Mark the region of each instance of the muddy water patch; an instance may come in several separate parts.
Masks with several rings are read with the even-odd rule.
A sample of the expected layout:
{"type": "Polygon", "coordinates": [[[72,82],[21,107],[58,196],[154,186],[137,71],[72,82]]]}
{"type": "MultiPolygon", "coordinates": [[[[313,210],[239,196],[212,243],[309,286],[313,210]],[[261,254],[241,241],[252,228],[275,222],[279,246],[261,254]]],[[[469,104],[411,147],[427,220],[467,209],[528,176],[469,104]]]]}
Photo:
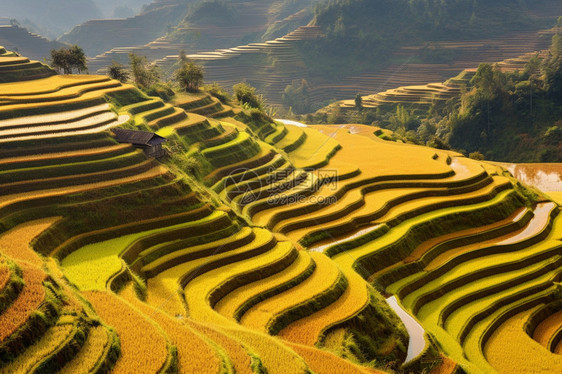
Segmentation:
{"type": "Polygon", "coordinates": [[[562,163],[545,163],[521,164],[499,163],[497,164],[505,168],[517,179],[526,184],[546,192],[562,192],[562,163]]]}

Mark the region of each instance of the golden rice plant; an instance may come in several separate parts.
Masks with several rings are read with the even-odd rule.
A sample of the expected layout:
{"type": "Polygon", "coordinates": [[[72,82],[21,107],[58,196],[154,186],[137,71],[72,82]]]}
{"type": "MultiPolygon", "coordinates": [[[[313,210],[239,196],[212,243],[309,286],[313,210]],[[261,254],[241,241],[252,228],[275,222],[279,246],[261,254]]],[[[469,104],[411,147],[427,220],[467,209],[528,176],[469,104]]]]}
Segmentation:
{"type": "Polygon", "coordinates": [[[39,307],[45,299],[45,289],[43,285],[46,275],[42,270],[32,267],[22,266],[23,274],[23,279],[25,283],[24,287],[16,299],[4,313],[0,315],[0,342],[5,340],[23,326],[30,317],[39,307]]]}
{"type": "Polygon", "coordinates": [[[559,373],[562,369],[562,356],[553,353],[547,350],[537,342],[532,339],[525,331],[525,326],[530,316],[536,308],[532,308],[516,315],[509,319],[498,327],[488,341],[484,349],[484,353],[487,360],[494,369],[501,373],[559,373]]]}
{"type": "Polygon", "coordinates": [[[47,218],[34,221],[30,221],[17,226],[0,236],[0,248],[3,254],[12,258],[20,262],[24,262],[31,265],[41,267],[43,263],[42,258],[29,246],[32,240],[60,219],[60,217],[56,217],[54,218],[47,218]]]}
{"type": "Polygon", "coordinates": [[[0,208],[4,207],[11,204],[37,198],[59,196],[98,189],[118,185],[120,185],[157,177],[167,173],[168,171],[165,167],[158,165],[144,172],[132,176],[94,183],[88,183],[75,186],[60,186],[59,188],[34,191],[1,196],[0,199],[0,208]]]}
{"type": "Polygon", "coordinates": [[[548,345],[553,335],[562,328],[562,311],[559,311],[549,316],[538,325],[533,332],[532,336],[534,340],[538,342],[545,347],[548,348],[548,345]]]}
{"type": "Polygon", "coordinates": [[[312,346],[316,344],[322,333],[332,326],[356,316],[369,302],[369,294],[365,280],[361,277],[352,269],[341,269],[348,281],[348,286],[340,298],[333,303],[318,311],[308,316],[294,322],[279,332],[279,336],[285,339],[293,342],[312,346]]]}
{"type": "Polygon", "coordinates": [[[287,345],[302,357],[313,371],[317,373],[331,373],[376,374],[381,374],[385,372],[369,368],[359,366],[337,356],[332,353],[304,345],[292,343],[287,343],[287,345]]]}
{"type": "Polygon", "coordinates": [[[174,318],[157,308],[138,300],[132,286],[127,286],[121,293],[122,297],[132,304],[147,317],[158,324],[177,348],[178,358],[178,366],[181,373],[217,373],[223,362],[229,360],[221,351],[217,344],[203,333],[198,332],[192,327],[187,319],[180,319],[174,318]]]}
{"type": "Polygon", "coordinates": [[[280,288],[287,284],[287,288],[293,285],[292,282],[303,276],[306,277],[313,271],[316,265],[309,254],[306,252],[299,252],[299,257],[288,267],[280,272],[268,277],[238,288],[228,294],[219,301],[214,307],[215,310],[226,317],[237,319],[248,307],[273,294],[280,292],[280,288]]]}
{"type": "Polygon", "coordinates": [[[157,326],[143,315],[139,311],[119,297],[107,292],[89,291],[83,293],[91,303],[97,313],[105,323],[115,328],[119,337],[121,346],[121,355],[113,369],[113,373],[136,373],[145,372],[156,373],[163,369],[168,360],[168,343],[166,337],[157,326]]]}
{"type": "Polygon", "coordinates": [[[92,372],[101,365],[102,361],[106,359],[107,354],[111,344],[114,344],[112,332],[102,325],[91,327],[84,345],[75,357],[60,369],[59,373],[63,374],[86,373],[92,372]]]}
{"type": "Polygon", "coordinates": [[[341,275],[339,268],[326,256],[320,253],[310,253],[317,265],[313,274],[301,283],[286,291],[278,294],[264,301],[259,303],[246,312],[240,321],[244,326],[266,332],[270,324],[279,315],[290,309],[298,306],[326,292],[329,292],[332,286],[337,282],[341,275]]]}
{"type": "Polygon", "coordinates": [[[76,322],[77,317],[73,317],[74,321],[67,323],[58,324],[48,329],[42,337],[35,343],[26,349],[13,361],[8,365],[1,368],[0,373],[19,373],[23,374],[33,372],[44,359],[55,352],[61,346],[62,346],[76,328],[76,327],[72,322],[76,322]]]}

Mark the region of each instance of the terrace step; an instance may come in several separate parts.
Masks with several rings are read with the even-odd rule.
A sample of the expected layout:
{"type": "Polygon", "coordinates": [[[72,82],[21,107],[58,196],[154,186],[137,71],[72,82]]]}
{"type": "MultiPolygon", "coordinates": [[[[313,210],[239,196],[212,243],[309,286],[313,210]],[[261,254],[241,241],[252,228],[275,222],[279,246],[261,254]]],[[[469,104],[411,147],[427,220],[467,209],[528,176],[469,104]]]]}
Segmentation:
{"type": "Polygon", "coordinates": [[[30,61],[28,58],[22,57],[3,57],[0,61],[0,66],[11,65],[24,64],[29,62],[30,61]]]}
{"type": "Polygon", "coordinates": [[[92,82],[84,81],[78,84],[63,88],[57,91],[47,93],[19,94],[11,96],[0,96],[0,109],[3,110],[11,105],[26,104],[43,104],[72,99],[76,99],[87,93],[98,93],[100,97],[104,95],[98,92],[122,87],[120,82],[104,77],[104,79],[92,82]]]}
{"type": "Polygon", "coordinates": [[[234,193],[238,190],[237,185],[241,185],[240,194],[246,191],[243,186],[247,182],[251,184],[251,181],[266,177],[268,172],[277,168],[286,163],[286,161],[281,154],[270,152],[265,155],[267,156],[261,158],[260,161],[252,164],[244,165],[236,169],[232,169],[228,175],[216,183],[211,188],[217,193],[228,198],[228,193],[234,193]]]}
{"type": "Polygon", "coordinates": [[[131,115],[135,115],[140,113],[147,112],[164,107],[165,103],[159,99],[148,99],[121,107],[120,110],[126,112],[130,113],[131,115]]]}
{"type": "Polygon", "coordinates": [[[297,208],[290,209],[286,208],[260,214],[256,219],[260,222],[266,221],[268,226],[287,234],[295,240],[305,241],[310,245],[308,238],[313,237],[322,232],[330,232],[335,238],[358,229],[362,225],[370,224],[388,214],[391,209],[398,207],[412,200],[423,201],[423,197],[466,194],[483,188],[492,181],[485,173],[462,179],[438,181],[417,179],[402,181],[395,180],[385,181],[370,180],[359,176],[346,181],[338,182],[334,189],[334,183],[330,183],[315,193],[316,198],[313,203],[302,204],[297,208]],[[303,220],[302,215],[308,217],[303,220]]]}
{"type": "Polygon", "coordinates": [[[196,276],[189,274],[184,275],[180,281],[185,291],[186,302],[199,317],[210,322],[215,317],[210,315],[204,316],[224,297],[236,289],[263,278],[266,278],[283,270],[292,264],[299,255],[290,242],[277,242],[266,251],[253,254],[239,261],[227,263],[219,266],[215,266],[209,271],[204,274],[196,276]]]}
{"type": "Polygon", "coordinates": [[[240,132],[236,138],[224,144],[217,146],[206,148],[202,150],[201,154],[206,157],[213,166],[217,168],[231,165],[235,162],[241,162],[247,160],[256,155],[260,152],[260,146],[247,132],[240,132]]]}
{"type": "Polygon", "coordinates": [[[235,115],[233,108],[227,105],[222,105],[223,109],[222,110],[207,114],[208,117],[213,118],[217,118],[230,117],[235,115]]]}
{"type": "Polygon", "coordinates": [[[294,167],[281,156],[279,155],[267,164],[258,168],[248,169],[243,172],[247,174],[243,179],[237,183],[234,183],[225,189],[225,195],[228,200],[232,201],[237,197],[245,193],[270,185],[286,178],[293,173],[294,167]]]}
{"type": "Polygon", "coordinates": [[[276,123],[276,127],[274,132],[267,136],[264,140],[267,143],[273,145],[280,142],[288,133],[288,130],[286,126],[282,124],[278,123],[276,123]]]}
{"type": "Polygon", "coordinates": [[[3,172],[10,170],[20,170],[47,166],[55,164],[62,164],[71,162],[83,162],[94,161],[124,154],[130,151],[131,146],[127,144],[120,144],[101,147],[70,151],[56,152],[38,155],[29,155],[16,157],[0,158],[0,166],[3,172]]]}
{"type": "Polygon", "coordinates": [[[80,120],[56,124],[27,126],[19,126],[16,128],[5,128],[0,131],[0,139],[28,135],[38,135],[44,133],[49,133],[67,131],[86,129],[94,127],[100,127],[110,122],[114,122],[117,118],[115,114],[109,111],[105,111],[100,113],[91,115],[80,120]]]}
{"type": "MultiPolygon", "coordinates": [[[[472,168],[463,168],[461,173],[453,175],[451,170],[447,175],[434,175],[428,174],[408,177],[406,181],[395,175],[376,176],[358,175],[360,170],[351,168],[348,164],[328,164],[329,169],[320,169],[319,174],[327,174],[327,185],[315,190],[313,196],[317,197],[297,205],[290,205],[258,213],[253,219],[261,224],[273,227],[285,219],[298,220],[298,216],[311,213],[317,210],[327,207],[326,201],[340,200],[348,192],[356,189],[362,191],[356,198],[363,198],[359,195],[378,190],[382,186],[392,187],[391,183],[395,183],[397,187],[460,187],[475,183],[489,176],[479,167],[477,171],[472,168]],[[333,174],[336,169],[335,175],[330,175],[330,170],[333,174]],[[422,178],[427,180],[415,181],[422,178]],[[345,172],[348,168],[352,172],[345,172]]],[[[314,236],[309,230],[299,230],[305,236],[314,236]]],[[[297,234],[291,236],[297,240],[301,240],[297,234]]],[[[365,206],[367,217],[370,211],[365,206]]],[[[288,226],[285,232],[291,232],[288,226]]]]}
{"type": "Polygon", "coordinates": [[[240,207],[244,207],[249,204],[258,202],[276,195],[291,191],[297,188],[309,178],[309,173],[303,170],[290,168],[287,174],[281,173],[278,177],[282,179],[266,181],[270,183],[262,185],[261,183],[255,188],[236,196],[232,201],[240,207]]]}
{"type": "MultiPolygon", "coordinates": [[[[410,305],[408,300],[412,300],[419,287],[428,288],[430,283],[434,285],[441,276],[447,276],[447,273],[456,266],[459,266],[466,262],[473,261],[477,261],[479,255],[492,255],[501,256],[502,253],[507,253],[538,243],[547,235],[551,235],[551,216],[557,212],[553,209],[554,204],[546,204],[543,206],[541,211],[536,215],[521,229],[479,243],[467,245],[465,250],[461,247],[445,253],[443,259],[437,256],[438,261],[432,261],[426,266],[424,271],[414,278],[406,282],[400,282],[400,289],[396,289],[396,286],[389,287],[389,291],[397,292],[405,305],[410,305]]],[[[420,307],[413,307],[417,310],[420,307]]]]}
{"type": "Polygon", "coordinates": [[[239,321],[244,314],[251,308],[258,303],[286,290],[291,288],[300,283],[310,276],[316,267],[316,263],[308,253],[299,250],[297,259],[290,265],[286,268],[270,276],[237,288],[222,298],[215,304],[214,309],[219,313],[227,317],[239,321]]]}
{"type": "Polygon", "coordinates": [[[287,126],[287,134],[281,140],[274,144],[275,147],[284,151],[288,153],[293,151],[299,147],[305,142],[307,135],[302,128],[297,127],[293,126],[287,126]]]}
{"type": "Polygon", "coordinates": [[[411,255],[407,257],[402,261],[388,268],[382,270],[372,275],[369,279],[371,282],[376,280],[382,284],[389,284],[397,281],[391,288],[396,291],[406,284],[409,278],[408,274],[414,274],[424,269],[429,270],[431,269],[428,265],[436,259],[446,253],[452,254],[470,250],[470,248],[480,248],[501,238],[506,238],[515,233],[523,230],[533,217],[533,212],[526,208],[521,208],[506,218],[487,225],[478,226],[473,228],[457,231],[428,240],[422,243],[415,248],[411,255]]]}
{"type": "Polygon", "coordinates": [[[169,307],[174,307],[174,314],[179,313],[183,313],[184,307],[181,303],[177,292],[179,283],[187,284],[192,280],[216,268],[233,263],[240,262],[269,251],[274,248],[277,242],[274,236],[266,230],[256,228],[252,230],[255,234],[255,238],[249,243],[222,253],[185,262],[170,268],[158,274],[154,277],[148,279],[148,299],[158,303],[169,304],[169,307]]]}
{"type": "Polygon", "coordinates": [[[16,359],[0,369],[1,373],[20,373],[43,372],[52,372],[59,369],[69,361],[71,357],[78,353],[84,344],[84,338],[89,332],[84,320],[80,316],[68,315],[62,314],[55,325],[48,328],[39,340],[32,345],[27,347],[16,359]]]}
{"type": "Polygon", "coordinates": [[[532,338],[537,342],[550,351],[553,352],[557,349],[556,348],[562,339],[562,311],[557,311],[546,318],[538,324],[532,333],[532,338]]]}
{"type": "Polygon", "coordinates": [[[10,83],[3,86],[7,89],[4,96],[8,97],[27,96],[35,96],[51,94],[55,94],[65,90],[71,90],[83,85],[92,84],[105,83],[111,81],[109,77],[101,75],[56,75],[51,77],[33,82],[10,83]]]}
{"type": "Polygon", "coordinates": [[[159,119],[163,118],[176,113],[178,109],[169,104],[164,104],[164,106],[160,107],[147,111],[143,111],[136,114],[138,117],[148,125],[152,122],[159,119]]]}
{"type": "Polygon", "coordinates": [[[288,154],[289,158],[297,168],[313,169],[317,169],[327,165],[329,161],[342,146],[332,137],[329,137],[314,129],[308,128],[304,128],[303,130],[306,137],[303,143],[293,150],[294,145],[289,148],[284,149],[288,154]]]}
{"type": "Polygon", "coordinates": [[[118,169],[112,169],[104,171],[94,171],[90,173],[80,174],[74,174],[67,176],[56,177],[41,179],[27,180],[6,184],[0,186],[1,196],[9,197],[12,194],[20,194],[34,191],[54,189],[64,187],[78,186],[93,181],[97,183],[128,177],[134,177],[155,167],[155,160],[146,160],[144,155],[136,151],[130,158],[128,164],[124,163],[125,166],[117,165],[118,169]]]}
{"type": "Polygon", "coordinates": [[[528,319],[537,309],[548,302],[544,296],[542,301],[538,295],[535,300],[531,299],[526,303],[513,303],[502,308],[479,324],[483,326],[477,330],[487,329],[487,340],[481,346],[475,345],[479,351],[484,353],[485,357],[479,355],[484,364],[489,366],[497,372],[539,372],[550,373],[559,372],[562,368],[562,359],[559,354],[554,354],[545,349],[527,335],[526,330],[528,319]],[[506,342],[517,342],[517,344],[511,344],[506,348],[506,342]]]}
{"type": "Polygon", "coordinates": [[[161,310],[162,305],[158,308],[152,306],[138,299],[135,291],[132,286],[127,286],[124,290],[120,292],[120,296],[126,300],[146,316],[150,316],[166,334],[169,338],[172,344],[176,345],[178,368],[180,372],[191,372],[195,373],[214,372],[220,372],[221,368],[235,368],[244,372],[244,368],[240,368],[236,361],[241,357],[234,354],[235,347],[228,346],[226,350],[221,344],[221,339],[217,339],[206,331],[199,329],[200,325],[190,319],[179,320],[166,313],[161,310]]]}
{"type": "Polygon", "coordinates": [[[197,96],[193,96],[188,95],[184,96],[178,96],[174,99],[173,104],[178,107],[183,109],[188,112],[194,109],[200,108],[213,103],[212,97],[209,95],[197,96]]]}
{"type": "Polygon", "coordinates": [[[186,112],[182,109],[174,108],[174,112],[166,116],[161,117],[153,120],[148,123],[149,128],[157,129],[164,128],[162,127],[173,125],[184,120],[188,118],[186,112]]]}
{"type": "Polygon", "coordinates": [[[0,330],[0,366],[8,363],[21,353],[21,346],[28,346],[39,340],[43,334],[55,321],[58,315],[58,311],[51,299],[52,295],[48,293],[43,283],[46,278],[46,274],[40,269],[27,265],[20,265],[22,269],[24,285],[17,297],[11,304],[0,316],[0,325],[3,327],[0,330]]]}
{"type": "MultiPolygon", "coordinates": [[[[6,171],[0,172],[0,186],[34,179],[39,180],[69,176],[73,177],[82,174],[87,174],[92,172],[107,171],[136,164],[146,160],[146,157],[140,152],[131,147],[121,147],[118,146],[104,149],[96,149],[94,154],[93,160],[86,159],[91,153],[86,150],[83,156],[76,152],[64,155],[69,158],[63,162],[64,158],[54,159],[47,159],[48,164],[37,166],[18,168],[11,170],[9,164],[6,171]]],[[[1,160],[1,164],[10,160],[1,160]]]]}
{"type": "Polygon", "coordinates": [[[320,310],[306,317],[300,319],[290,324],[279,332],[279,336],[287,340],[297,343],[312,346],[316,345],[321,339],[324,334],[329,328],[345,321],[349,320],[358,315],[369,305],[371,298],[366,281],[362,278],[352,269],[340,269],[347,280],[348,284],[344,292],[337,300],[320,310]]]}
{"type": "Polygon", "coordinates": [[[320,188],[322,181],[315,173],[305,173],[306,178],[302,180],[298,180],[295,187],[286,191],[272,195],[271,198],[258,200],[245,205],[242,212],[252,217],[253,221],[259,224],[259,221],[255,219],[255,215],[265,210],[278,208],[279,207],[292,204],[296,202],[301,201],[305,198],[311,195],[320,188]]]}
{"type": "Polygon", "coordinates": [[[482,371],[489,366],[480,351],[492,332],[491,327],[499,313],[511,313],[528,301],[531,307],[552,297],[553,284],[562,274],[562,246],[556,239],[562,231],[561,220],[557,217],[552,231],[545,231],[549,234],[544,240],[536,244],[529,244],[524,240],[507,244],[502,252],[494,251],[492,247],[482,249],[480,256],[475,255],[470,259],[461,259],[451,265],[442,265],[446,271],[440,277],[426,280],[420,289],[403,297],[403,304],[414,312],[427,329],[433,334],[451,357],[465,365],[478,365],[482,371]],[[464,349],[471,364],[458,354],[464,349]],[[509,245],[515,246],[509,250],[509,245]]]}
{"type": "Polygon", "coordinates": [[[173,354],[170,342],[168,338],[155,322],[151,320],[132,305],[121,298],[108,292],[102,291],[82,292],[90,302],[97,313],[105,323],[115,328],[119,337],[121,354],[112,371],[117,372],[164,372],[176,364],[176,358],[173,354]]]}
{"type": "Polygon", "coordinates": [[[236,127],[232,126],[222,126],[222,123],[221,126],[225,131],[221,134],[211,138],[204,139],[200,144],[201,149],[211,148],[222,145],[234,140],[237,136],[238,138],[239,131],[236,127]]]}
{"type": "Polygon", "coordinates": [[[312,275],[290,289],[275,295],[257,304],[248,310],[242,317],[239,322],[247,327],[270,333],[275,335],[291,323],[314,313],[328,306],[340,298],[348,286],[347,280],[336,265],[325,255],[311,252],[311,256],[317,265],[312,275]]]}
{"type": "Polygon", "coordinates": [[[60,139],[52,138],[43,139],[39,142],[31,140],[14,143],[4,143],[3,149],[0,152],[0,158],[9,158],[32,157],[40,158],[47,157],[52,154],[68,152],[78,152],[81,150],[108,147],[116,146],[115,140],[103,133],[93,133],[84,135],[68,136],[65,142],[61,144],[60,139]]]}
{"type": "Polygon", "coordinates": [[[490,198],[478,203],[467,203],[467,205],[434,210],[409,219],[390,229],[387,227],[384,235],[375,242],[363,241],[359,238],[355,238],[353,242],[346,246],[341,246],[332,250],[326,251],[342,266],[353,266],[365,278],[404,259],[422,242],[431,238],[442,235],[454,230],[453,223],[474,226],[483,224],[479,214],[486,212],[490,220],[497,220],[495,216],[499,215],[505,217],[513,212],[521,203],[516,199],[513,190],[505,190],[490,198]],[[437,226],[442,231],[437,233],[437,226]],[[412,240],[413,233],[417,239],[412,240]],[[438,226],[437,222],[442,222],[438,226]]]}
{"type": "MultiPolygon", "coordinates": [[[[186,262],[222,253],[233,250],[250,243],[256,238],[255,233],[250,227],[244,227],[237,233],[228,237],[207,243],[189,247],[185,246],[182,240],[176,242],[164,243],[155,247],[151,247],[140,253],[140,257],[144,265],[141,270],[144,275],[148,278],[154,277],[161,272],[186,262]]],[[[185,241],[192,241],[189,238],[185,241]]]]}
{"type": "Polygon", "coordinates": [[[100,104],[80,109],[52,114],[46,114],[0,120],[0,130],[6,130],[24,127],[31,127],[48,125],[52,125],[75,122],[81,120],[97,115],[110,112],[110,108],[109,104],[100,104]]]}
{"type": "MultiPolygon", "coordinates": [[[[99,182],[81,184],[76,186],[69,186],[59,187],[55,189],[49,189],[23,193],[17,193],[0,197],[0,210],[5,214],[12,214],[16,211],[31,207],[38,207],[53,204],[54,200],[59,201],[74,193],[84,193],[88,194],[93,192],[114,191],[116,186],[133,186],[136,184],[149,184],[157,178],[161,176],[165,180],[170,181],[169,171],[161,166],[149,166],[149,168],[143,171],[138,169],[132,176],[126,177],[119,177],[99,182]]],[[[68,202],[72,202],[72,200],[64,200],[68,202]]]]}
{"type": "Polygon", "coordinates": [[[98,325],[90,328],[82,349],[68,362],[56,372],[63,374],[72,374],[80,372],[97,373],[108,371],[114,366],[118,356],[118,346],[119,339],[115,331],[103,325],[98,325]]]}
{"type": "Polygon", "coordinates": [[[195,114],[189,114],[185,120],[173,124],[166,127],[170,131],[175,131],[180,136],[190,143],[206,139],[208,137],[219,135],[220,133],[217,128],[213,128],[206,117],[195,114]]]}
{"type": "Polygon", "coordinates": [[[247,170],[249,169],[258,168],[268,163],[275,158],[278,157],[278,153],[260,146],[261,151],[250,159],[233,163],[233,164],[215,169],[204,178],[205,184],[212,186],[217,186],[217,189],[219,184],[229,185],[241,178],[243,178],[248,175],[247,170]]]}
{"type": "Polygon", "coordinates": [[[0,314],[4,313],[18,297],[24,286],[24,282],[22,278],[22,273],[21,268],[7,258],[3,256],[0,259],[0,314]]]}
{"type": "Polygon", "coordinates": [[[39,126],[15,130],[0,131],[0,143],[38,139],[57,138],[67,136],[96,133],[104,131],[123,124],[129,120],[129,116],[122,116],[116,117],[112,112],[91,117],[84,120],[72,123],[50,126],[39,126]]]}
{"type": "Polygon", "coordinates": [[[28,61],[26,62],[21,61],[14,63],[1,66],[0,83],[5,83],[20,82],[50,77],[56,74],[51,68],[46,65],[36,61],[28,61]]]}
{"type": "MultiPolygon", "coordinates": [[[[376,224],[394,208],[415,201],[417,205],[422,205],[424,201],[435,201],[438,196],[441,201],[465,194],[469,194],[480,190],[493,181],[489,177],[464,186],[448,188],[440,186],[439,182],[424,181],[382,182],[364,185],[360,188],[351,190],[341,198],[334,192],[333,199],[337,200],[336,204],[329,205],[319,204],[315,207],[309,207],[309,213],[305,219],[298,217],[284,220],[275,225],[275,229],[287,234],[298,229],[297,233],[293,234],[295,238],[305,233],[304,227],[309,234],[316,226],[322,225],[322,230],[328,230],[333,226],[345,224],[351,227],[358,227],[367,223],[376,224]]],[[[279,218],[273,215],[269,224],[276,222],[279,218]]],[[[328,201],[333,197],[325,196],[323,200],[328,201]]]]}
{"type": "Polygon", "coordinates": [[[102,230],[74,239],[76,249],[62,260],[62,265],[67,277],[82,290],[104,290],[111,279],[124,270],[123,259],[135,271],[140,271],[142,263],[137,260],[139,255],[143,250],[166,240],[172,240],[191,236],[202,231],[212,231],[229,226],[231,222],[229,217],[223,211],[211,211],[207,205],[179,215],[143,221],[121,227],[102,230]],[[86,268],[90,271],[96,271],[97,276],[94,280],[83,275],[86,268]]]}
{"type": "Polygon", "coordinates": [[[216,113],[219,113],[225,110],[220,101],[214,97],[210,97],[212,101],[208,104],[185,110],[188,111],[186,112],[202,115],[209,116],[216,113]]]}
{"type": "Polygon", "coordinates": [[[112,88],[107,88],[102,90],[90,91],[77,95],[73,98],[59,98],[55,100],[45,102],[35,103],[32,108],[28,103],[23,103],[0,106],[0,120],[24,117],[33,117],[39,115],[48,115],[60,113],[72,112],[76,110],[87,109],[93,106],[107,104],[104,98],[107,94],[110,97],[131,93],[135,93],[134,87],[129,85],[122,85],[112,88]]]}

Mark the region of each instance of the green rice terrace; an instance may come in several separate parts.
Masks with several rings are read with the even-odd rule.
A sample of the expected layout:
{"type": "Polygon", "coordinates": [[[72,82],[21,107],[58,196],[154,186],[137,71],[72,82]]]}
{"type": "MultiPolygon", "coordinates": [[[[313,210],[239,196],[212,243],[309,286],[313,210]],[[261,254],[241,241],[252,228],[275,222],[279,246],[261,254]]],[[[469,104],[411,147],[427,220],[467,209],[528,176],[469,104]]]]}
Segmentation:
{"type": "Polygon", "coordinates": [[[505,373],[561,373],[562,369],[562,220],[556,188],[542,192],[521,184],[504,166],[462,157],[460,153],[391,141],[390,131],[363,125],[305,125],[273,120],[257,109],[247,110],[230,101],[222,101],[203,90],[196,93],[177,93],[168,103],[102,75],[59,75],[42,63],[31,61],[0,48],[0,373],[505,373]],[[150,158],[151,146],[164,151],[164,157],[150,158]]]}

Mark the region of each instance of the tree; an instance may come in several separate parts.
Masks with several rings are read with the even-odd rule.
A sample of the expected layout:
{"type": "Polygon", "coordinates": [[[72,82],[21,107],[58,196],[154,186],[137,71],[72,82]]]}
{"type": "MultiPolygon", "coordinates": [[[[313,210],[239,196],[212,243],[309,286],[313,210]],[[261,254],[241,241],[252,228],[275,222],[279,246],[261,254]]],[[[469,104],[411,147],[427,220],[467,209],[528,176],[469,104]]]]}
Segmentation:
{"type": "Polygon", "coordinates": [[[109,77],[113,79],[118,80],[123,83],[125,83],[129,78],[129,74],[124,66],[120,64],[115,61],[112,61],[112,63],[108,68],[108,73],[109,77]]]}
{"type": "Polygon", "coordinates": [[[480,152],[478,151],[474,151],[476,152],[472,152],[469,154],[469,158],[476,160],[485,160],[485,156],[480,152]]]}
{"type": "Polygon", "coordinates": [[[181,62],[186,61],[187,59],[186,53],[184,49],[181,49],[179,52],[178,56],[178,60],[181,62]]]}
{"type": "Polygon", "coordinates": [[[79,73],[86,72],[87,70],[87,63],[85,54],[82,48],[77,45],[74,45],[69,48],[61,48],[57,50],[51,50],[51,56],[50,58],[51,64],[56,70],[65,74],[72,74],[75,70],[79,73]]]}
{"type": "Polygon", "coordinates": [[[501,72],[497,66],[493,66],[489,64],[480,64],[475,75],[471,80],[471,82],[478,91],[485,99],[491,100],[504,93],[506,87],[507,81],[505,74],[501,72]]]}
{"type": "Polygon", "coordinates": [[[71,69],[77,69],[81,73],[87,71],[87,63],[86,56],[83,49],[77,45],[73,45],[69,50],[70,55],[69,58],[71,69]]]}
{"type": "Polygon", "coordinates": [[[139,88],[143,89],[147,89],[154,85],[159,79],[159,72],[157,66],[149,64],[145,56],[139,56],[131,52],[129,55],[131,70],[134,82],[139,88]]]}
{"type": "Polygon", "coordinates": [[[291,85],[287,85],[282,96],[282,99],[285,106],[291,108],[295,113],[299,114],[303,114],[311,111],[310,102],[308,92],[308,84],[306,80],[302,79],[303,80],[294,80],[291,85]]]}
{"type": "Polygon", "coordinates": [[[204,76],[204,72],[202,67],[196,64],[191,60],[186,59],[182,63],[180,67],[174,74],[175,79],[185,91],[189,91],[193,92],[197,91],[200,85],[202,84],[204,76]]]}
{"type": "Polygon", "coordinates": [[[328,116],[327,121],[328,123],[333,124],[338,124],[345,123],[345,118],[341,110],[341,108],[340,104],[336,102],[336,103],[331,106],[331,110],[328,116]]]}
{"type": "Polygon", "coordinates": [[[356,109],[361,110],[363,109],[362,100],[362,96],[358,93],[357,92],[355,99],[355,105],[356,109]]]}
{"type": "Polygon", "coordinates": [[[249,106],[250,108],[254,108],[258,109],[263,110],[263,98],[259,95],[256,94],[256,89],[248,84],[242,82],[237,84],[233,86],[234,95],[237,100],[240,104],[249,106]]]}

